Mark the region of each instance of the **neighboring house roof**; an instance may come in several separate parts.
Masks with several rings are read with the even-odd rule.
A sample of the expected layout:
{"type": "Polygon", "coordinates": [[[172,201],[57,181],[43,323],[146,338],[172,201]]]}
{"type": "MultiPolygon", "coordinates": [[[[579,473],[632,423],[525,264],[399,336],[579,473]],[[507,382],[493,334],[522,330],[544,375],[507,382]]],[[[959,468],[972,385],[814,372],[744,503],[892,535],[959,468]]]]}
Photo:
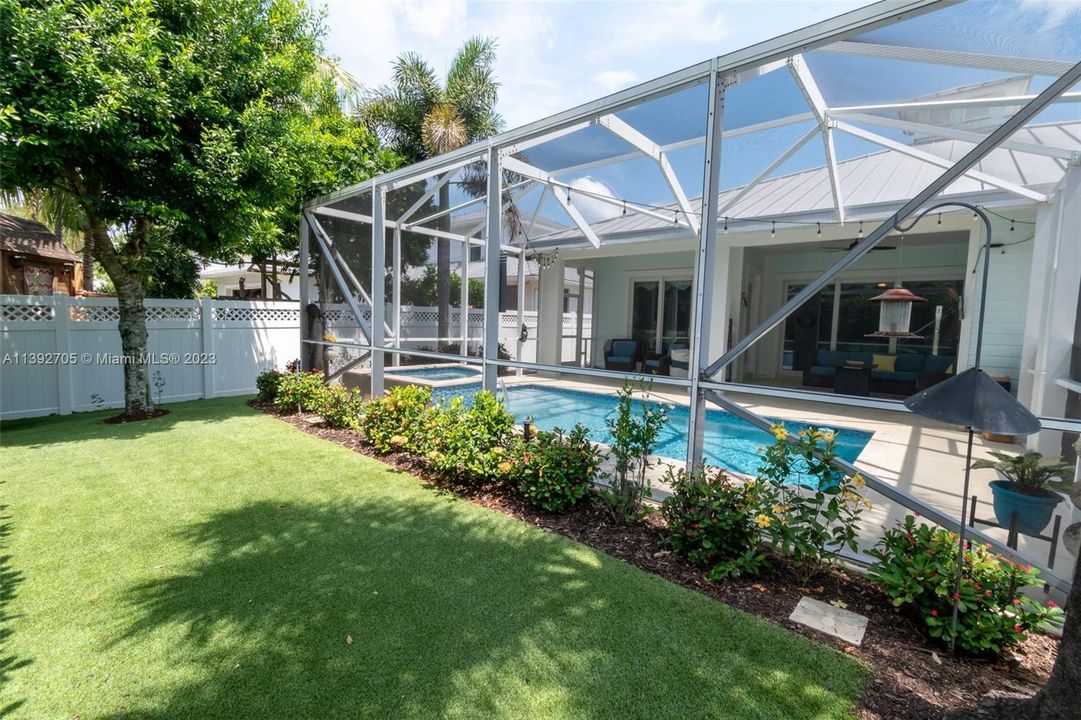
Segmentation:
{"type": "MultiPolygon", "coordinates": [[[[906,201],[943,173],[941,168],[892,149],[837,162],[838,175],[846,211],[906,201]]],[[[833,213],[834,205],[827,168],[822,166],[762,181],[724,215],[731,218],[771,218],[815,212],[833,213]]],[[[1066,160],[998,147],[973,168],[1014,184],[1036,189],[1048,188],[1059,182],[1067,169],[1066,160]]],[[[1011,139],[1034,144],[1081,148],[1081,121],[1026,127],[1016,132],[1011,139]]],[[[687,231],[651,217],[631,213],[591,225],[599,236],[650,234],[687,231]]],[[[973,147],[975,143],[953,140],[919,143],[918,150],[955,162],[973,147]]],[[[952,183],[942,195],[949,196],[997,189],[966,176],[952,183]]],[[[576,240],[583,237],[577,227],[533,239],[550,245],[555,241],[576,240]]],[[[720,192],[718,207],[722,207],[742,189],[738,187],[720,192]]],[[[701,212],[701,197],[691,201],[693,211],[701,212]]]]}
{"type": "Polygon", "coordinates": [[[32,220],[0,213],[0,248],[9,253],[29,255],[66,262],[80,262],[79,256],[69,249],[58,236],[42,223],[32,220]]]}

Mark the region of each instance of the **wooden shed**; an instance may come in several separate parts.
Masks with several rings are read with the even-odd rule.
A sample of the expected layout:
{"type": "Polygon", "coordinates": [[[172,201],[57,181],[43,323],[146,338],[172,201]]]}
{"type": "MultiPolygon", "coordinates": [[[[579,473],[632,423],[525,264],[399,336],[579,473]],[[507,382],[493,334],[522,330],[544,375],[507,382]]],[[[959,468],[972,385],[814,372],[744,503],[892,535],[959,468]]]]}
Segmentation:
{"type": "Polygon", "coordinates": [[[41,222],[0,213],[0,288],[3,294],[47,295],[60,294],[74,295],[81,286],[82,265],[80,258],[63,243],[62,239],[41,222]]]}

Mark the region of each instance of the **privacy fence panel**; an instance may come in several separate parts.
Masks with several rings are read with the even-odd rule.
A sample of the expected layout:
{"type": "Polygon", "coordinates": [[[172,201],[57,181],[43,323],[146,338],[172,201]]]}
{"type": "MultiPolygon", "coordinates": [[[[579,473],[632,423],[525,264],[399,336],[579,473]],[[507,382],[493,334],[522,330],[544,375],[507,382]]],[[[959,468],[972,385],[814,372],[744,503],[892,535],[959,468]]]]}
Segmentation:
{"type": "MultiPolygon", "coordinates": [[[[123,405],[123,371],[116,299],[109,298],[0,296],[0,417],[5,419],[115,407],[123,405]]],[[[296,355],[301,311],[296,303],[146,299],[151,391],[156,401],[169,402],[255,392],[255,376],[264,369],[281,368],[296,355]]]]}

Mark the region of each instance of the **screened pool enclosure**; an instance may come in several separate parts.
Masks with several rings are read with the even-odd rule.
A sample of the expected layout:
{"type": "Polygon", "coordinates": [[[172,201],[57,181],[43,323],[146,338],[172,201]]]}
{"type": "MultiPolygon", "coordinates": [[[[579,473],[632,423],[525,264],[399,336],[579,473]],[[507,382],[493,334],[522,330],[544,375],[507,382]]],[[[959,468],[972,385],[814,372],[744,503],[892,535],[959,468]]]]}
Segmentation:
{"type": "MultiPolygon", "coordinates": [[[[306,203],[301,224],[302,307],[308,308],[301,340],[302,363],[334,381],[359,376],[372,396],[412,375],[396,366],[461,364],[476,371],[431,374],[497,392],[524,382],[606,391],[625,377],[650,379],[654,390],[679,406],[686,452],[669,452],[677,461],[710,461],[707,406],[763,428],[775,417],[805,418],[874,433],[853,461],[884,508],[882,523],[912,510],[954,529],[971,500],[939,487],[956,468],[956,428],[932,429],[904,409],[903,396],[971,366],[980,343],[983,367],[1041,420],[1043,430],[1029,439],[990,439],[1070,456],[1081,426],[1081,356],[1079,352],[1081,277],[1081,8],[1064,2],[881,2],[663,77],[306,203]],[[879,308],[871,299],[891,287],[904,287],[921,298],[904,335],[877,335],[879,308]],[[966,207],[946,206],[900,232],[921,210],[946,200],[973,204],[992,221],[992,253],[985,253],[983,223],[966,207]],[[868,375],[853,383],[843,366],[866,355],[868,375]],[[989,262],[989,292],[981,298],[977,270],[989,262]],[[977,338],[977,310],[986,307],[986,328],[977,338]]],[[[1044,568],[1053,585],[1069,582],[1061,544],[1028,537],[1009,549],[1002,528],[979,526],[979,537],[1044,568]]],[[[1077,520],[1066,502],[1057,521],[1063,528],[1077,520]]]]}

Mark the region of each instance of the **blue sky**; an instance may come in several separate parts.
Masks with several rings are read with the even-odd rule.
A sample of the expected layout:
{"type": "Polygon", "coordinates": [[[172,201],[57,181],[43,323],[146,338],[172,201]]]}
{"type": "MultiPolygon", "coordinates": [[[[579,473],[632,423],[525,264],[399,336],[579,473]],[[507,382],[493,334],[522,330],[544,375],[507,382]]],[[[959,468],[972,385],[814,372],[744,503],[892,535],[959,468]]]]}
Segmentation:
{"type": "Polygon", "coordinates": [[[663,74],[868,4],[844,0],[669,2],[648,1],[534,2],[468,2],[464,0],[328,0],[329,50],[340,58],[342,65],[366,85],[377,86],[390,80],[390,62],[404,50],[418,50],[441,73],[461,43],[473,35],[495,36],[499,42],[497,73],[502,85],[498,108],[511,128],[663,74]]]}
{"type": "MultiPolygon", "coordinates": [[[[668,2],[649,1],[515,2],[327,0],[328,49],[362,83],[370,88],[390,81],[391,62],[407,49],[421,53],[441,75],[463,41],[478,34],[498,38],[497,75],[501,85],[498,108],[510,129],[675,70],[783,34],[867,4],[842,0],[796,1],[791,0],[668,2]]],[[[1051,0],[1000,0],[954,6],[873,32],[875,41],[965,51],[1066,60],[1081,54],[1078,28],[1081,4],[1051,0]]],[[[953,88],[1006,78],[1010,74],[813,52],[806,59],[829,105],[898,101],[953,88]]],[[[706,92],[699,86],[617,114],[660,144],[700,135],[704,132],[706,92]]],[[[730,89],[725,111],[726,129],[802,112],[805,101],[788,72],[773,73],[730,89]]],[[[672,201],[659,170],[644,160],[591,169],[560,176],[585,190],[653,204],[672,201]]],[[[731,140],[723,157],[721,187],[735,187],[747,182],[808,130],[809,122],[731,140]]],[[[599,129],[590,129],[530,150],[528,160],[545,169],[564,168],[627,152],[630,148],[599,129]]],[[[689,196],[701,194],[701,147],[673,152],[672,163],[689,196]]],[[[773,175],[819,166],[825,162],[821,142],[809,142],[773,175]]],[[[879,147],[842,134],[837,137],[838,160],[878,151],[879,147]]],[[[585,196],[582,211],[593,220],[619,211],[585,196]]],[[[876,131],[897,141],[910,142],[901,132],[877,127],[876,131]]],[[[1076,119],[1077,105],[1049,112],[1076,119]]]]}

